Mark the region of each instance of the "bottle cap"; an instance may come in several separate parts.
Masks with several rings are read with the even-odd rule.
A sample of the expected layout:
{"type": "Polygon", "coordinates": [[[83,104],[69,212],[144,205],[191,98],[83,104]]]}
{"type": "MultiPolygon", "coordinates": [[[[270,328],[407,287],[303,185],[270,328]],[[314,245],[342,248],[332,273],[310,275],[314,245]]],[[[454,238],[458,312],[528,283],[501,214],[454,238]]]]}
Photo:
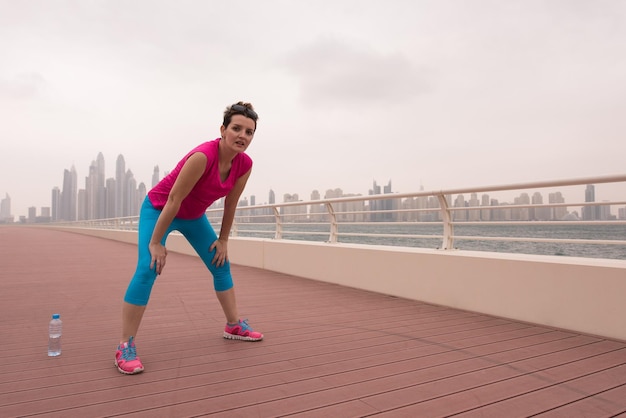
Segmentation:
{"type": "Polygon", "coordinates": [[[52,317],[52,319],[58,319],[60,318],[60,314],[53,314],[52,317]]]}

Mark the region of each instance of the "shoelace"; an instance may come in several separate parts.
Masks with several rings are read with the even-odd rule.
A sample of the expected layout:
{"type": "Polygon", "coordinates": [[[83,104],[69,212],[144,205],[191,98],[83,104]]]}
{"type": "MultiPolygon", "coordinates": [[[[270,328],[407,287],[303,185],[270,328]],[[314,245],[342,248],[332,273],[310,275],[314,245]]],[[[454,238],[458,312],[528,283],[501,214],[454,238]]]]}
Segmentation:
{"type": "Polygon", "coordinates": [[[240,321],[240,325],[241,325],[243,331],[252,331],[250,326],[249,326],[247,322],[249,320],[247,319],[240,321]]]}
{"type": "Polygon", "coordinates": [[[127,361],[131,361],[136,359],[136,348],[132,343],[132,337],[127,344],[127,347],[121,346],[122,353],[121,358],[127,361]]]}

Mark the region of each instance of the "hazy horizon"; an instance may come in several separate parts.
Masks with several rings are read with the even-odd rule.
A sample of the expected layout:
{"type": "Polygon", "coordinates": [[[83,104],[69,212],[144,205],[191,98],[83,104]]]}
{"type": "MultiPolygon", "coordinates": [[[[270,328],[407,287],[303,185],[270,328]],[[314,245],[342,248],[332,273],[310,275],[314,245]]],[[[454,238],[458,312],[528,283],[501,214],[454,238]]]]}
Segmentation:
{"type": "MultiPolygon", "coordinates": [[[[568,186],[532,189],[523,189],[508,191],[481,192],[477,194],[479,199],[484,193],[493,198],[498,199],[500,204],[506,203],[510,204],[523,193],[527,193],[532,197],[533,192],[539,192],[542,196],[544,203],[548,203],[549,193],[558,192],[562,193],[566,203],[583,202],[585,198],[585,184],[576,186],[568,186]]],[[[311,194],[314,190],[318,190],[323,200],[327,190],[341,189],[344,194],[368,195],[375,181],[381,189],[391,181],[393,194],[418,192],[420,189],[410,190],[398,190],[393,187],[393,179],[382,180],[373,178],[369,183],[363,182],[363,188],[357,191],[344,189],[340,186],[312,189],[304,193],[294,190],[286,190],[279,194],[274,189],[276,202],[284,202],[283,194],[298,194],[299,200],[306,201],[311,200],[311,194]]],[[[132,172],[137,184],[144,183],[146,190],[151,190],[152,172],[149,180],[139,178],[132,169],[132,164],[120,152],[110,162],[103,153],[105,165],[105,179],[115,178],[117,158],[121,155],[124,159],[126,171],[132,172]]],[[[609,196],[621,195],[626,200],[625,184],[594,184],[596,197],[595,202],[614,199],[608,199],[609,196]]],[[[51,187],[49,204],[43,207],[51,207],[51,200],[52,188],[57,187],[63,191],[63,170],[70,170],[73,166],[77,172],[78,184],[78,189],[85,189],[85,178],[89,172],[89,166],[97,159],[97,153],[89,163],[85,163],[85,176],[75,162],[69,167],[65,167],[59,174],[59,183],[51,187]]],[[[250,197],[254,195],[257,205],[268,203],[270,189],[266,190],[264,194],[251,194],[245,190],[241,197],[242,201],[245,197],[250,203],[250,197]]],[[[159,179],[163,178],[167,171],[159,166],[159,179]]],[[[477,186],[475,187],[501,185],[506,183],[491,183],[477,186]]],[[[578,212],[579,207],[573,205],[568,210],[578,212]]],[[[36,207],[37,216],[41,216],[41,207],[36,207]]],[[[617,207],[612,207],[611,213],[617,215],[617,207]]],[[[428,192],[437,190],[424,187],[424,191],[428,192]]],[[[470,193],[464,195],[466,201],[469,201],[470,193]]],[[[454,205],[455,194],[449,204],[454,205]]],[[[19,221],[19,215],[15,214],[15,222],[19,221]]],[[[558,179],[543,179],[547,180],[560,180],[558,179]]],[[[0,199],[6,197],[2,195],[0,199]]]]}
{"type": "MultiPolygon", "coordinates": [[[[253,173],[243,196],[257,195],[257,202],[265,202],[270,188],[281,202],[284,193],[297,193],[307,201],[312,190],[342,189],[346,193],[366,194],[374,181],[384,185],[391,179],[394,191],[407,192],[483,186],[623,174],[626,142],[626,1],[517,0],[502,1],[418,0],[308,2],[280,0],[227,2],[143,0],[82,2],[33,0],[20,2],[0,0],[0,138],[0,199],[9,194],[14,218],[27,214],[28,207],[49,207],[52,187],[62,188],[63,170],[75,165],[81,189],[91,163],[101,151],[107,163],[106,174],[109,178],[120,153],[137,180],[150,188],[153,166],[168,172],[193,146],[218,136],[223,108],[239,100],[252,102],[260,116],[257,132],[248,152],[254,161],[253,173]]],[[[616,187],[606,199],[626,201],[626,190],[616,187]]]]}

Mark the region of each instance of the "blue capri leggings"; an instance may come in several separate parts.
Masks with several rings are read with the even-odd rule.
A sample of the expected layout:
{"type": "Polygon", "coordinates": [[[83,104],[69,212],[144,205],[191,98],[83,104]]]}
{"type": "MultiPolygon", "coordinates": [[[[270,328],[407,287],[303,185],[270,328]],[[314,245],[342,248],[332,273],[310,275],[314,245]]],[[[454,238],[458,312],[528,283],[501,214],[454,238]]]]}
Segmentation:
{"type": "MultiPolygon", "coordinates": [[[[152,234],[161,211],[154,208],[147,196],[141,208],[140,215],[138,237],[138,261],[135,273],[127,289],[124,301],[131,304],[143,306],[147,305],[153,285],[157,277],[156,268],[150,268],[151,256],[149,249],[149,244],[152,234]]],[[[230,264],[227,260],[222,266],[218,267],[211,263],[216,251],[209,251],[210,246],[217,240],[217,236],[205,215],[197,219],[189,220],[175,218],[166,233],[162,241],[163,246],[169,234],[174,230],[179,231],[189,242],[198,254],[213,276],[215,291],[222,291],[228,290],[233,287],[233,283],[230,268],[230,264]]]]}

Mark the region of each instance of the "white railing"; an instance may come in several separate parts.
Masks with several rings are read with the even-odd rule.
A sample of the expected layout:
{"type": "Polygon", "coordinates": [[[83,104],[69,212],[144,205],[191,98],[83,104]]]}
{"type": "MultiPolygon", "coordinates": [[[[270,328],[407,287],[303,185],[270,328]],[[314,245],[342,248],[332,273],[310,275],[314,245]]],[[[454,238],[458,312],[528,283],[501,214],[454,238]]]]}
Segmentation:
{"type": "MultiPolygon", "coordinates": [[[[613,187],[612,196],[626,196],[626,175],[615,175],[574,179],[408,193],[359,196],[238,207],[231,236],[242,237],[320,241],[331,244],[339,242],[368,243],[433,248],[449,251],[458,248],[492,251],[541,253],[545,251],[563,255],[581,255],[563,250],[559,246],[583,248],[582,256],[604,257],[603,253],[611,253],[607,258],[626,258],[626,200],[583,201],[587,185],[607,185],[613,187]],[[501,198],[496,202],[486,193],[518,192],[512,203],[500,203],[501,198]],[[590,246],[602,246],[620,249],[595,253],[586,250],[590,246]],[[550,203],[532,203],[531,193],[536,201],[546,198],[541,193],[553,191],[550,203]],[[580,200],[563,201],[560,197],[564,188],[580,200]],[[534,250],[527,245],[554,245],[547,250],[534,250]],[[517,243],[518,247],[507,247],[508,243],[517,243]],[[466,195],[475,195],[473,199],[465,200],[466,195]],[[575,216],[578,210],[582,216],[575,216]],[[478,193],[484,194],[478,199],[478,193]]],[[[129,230],[137,229],[138,216],[120,218],[72,222],[71,226],[129,230]]],[[[212,208],[207,211],[207,216],[216,229],[220,228],[222,208],[212,208]]]]}

